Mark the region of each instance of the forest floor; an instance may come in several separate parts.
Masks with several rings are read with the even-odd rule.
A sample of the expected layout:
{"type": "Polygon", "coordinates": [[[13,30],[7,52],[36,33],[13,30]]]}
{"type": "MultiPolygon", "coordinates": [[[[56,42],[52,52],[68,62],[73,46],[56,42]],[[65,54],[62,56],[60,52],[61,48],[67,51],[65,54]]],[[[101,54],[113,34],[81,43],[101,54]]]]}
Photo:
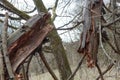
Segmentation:
{"type": "MultiPolygon", "coordinates": [[[[74,80],[96,80],[96,79],[99,75],[98,70],[95,68],[91,68],[93,69],[89,68],[85,67],[86,66],[81,66],[81,67],[77,73],[76,74],[74,78],[74,80]]],[[[112,69],[107,72],[104,76],[104,79],[107,80],[120,80],[120,71],[114,67],[112,69]]],[[[42,74],[38,74],[32,73],[30,76],[30,80],[54,80],[48,72],[42,74]]],[[[59,78],[59,75],[58,70],[54,70],[55,73],[58,78],[59,78]]],[[[102,67],[102,71],[103,71],[108,67],[104,66],[100,66],[102,67]]],[[[75,69],[75,67],[72,67],[72,71],[76,70],[75,69]]]]}

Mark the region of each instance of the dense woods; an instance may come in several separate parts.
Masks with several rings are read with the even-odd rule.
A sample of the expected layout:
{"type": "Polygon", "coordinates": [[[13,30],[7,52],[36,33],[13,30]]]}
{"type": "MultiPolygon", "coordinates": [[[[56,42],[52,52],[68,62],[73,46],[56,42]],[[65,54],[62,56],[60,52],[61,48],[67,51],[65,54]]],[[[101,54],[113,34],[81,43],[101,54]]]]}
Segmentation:
{"type": "Polygon", "coordinates": [[[60,0],[53,0],[49,1],[43,0],[0,0],[0,80],[101,80],[119,80],[120,78],[120,40],[120,28],[119,24],[120,18],[120,0],[64,0],[66,1],[60,0]]]}

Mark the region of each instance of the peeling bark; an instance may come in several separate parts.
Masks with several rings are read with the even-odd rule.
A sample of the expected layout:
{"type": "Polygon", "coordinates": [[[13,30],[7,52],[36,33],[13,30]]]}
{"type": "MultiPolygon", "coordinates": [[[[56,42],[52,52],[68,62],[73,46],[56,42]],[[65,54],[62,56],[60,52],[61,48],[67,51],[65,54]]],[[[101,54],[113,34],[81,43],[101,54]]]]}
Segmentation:
{"type": "Polygon", "coordinates": [[[3,55],[1,49],[0,50],[0,80],[5,80],[4,73],[5,75],[4,71],[4,67],[3,60],[3,55]]]}
{"type": "Polygon", "coordinates": [[[49,31],[51,31],[52,27],[51,25],[47,25],[46,22],[47,19],[49,18],[48,15],[44,14],[45,15],[40,16],[42,15],[37,15],[32,18],[25,23],[25,25],[24,25],[13,34],[8,40],[8,44],[9,48],[8,46],[9,55],[12,66],[14,72],[16,72],[17,69],[29,55],[31,55],[32,52],[41,44],[43,40],[46,36],[49,31]]]}
{"type": "MultiPolygon", "coordinates": [[[[52,53],[54,54],[57,64],[60,75],[60,79],[63,80],[67,80],[68,77],[72,74],[69,63],[67,58],[66,53],[62,44],[62,42],[60,36],[58,34],[57,30],[53,29],[48,36],[50,39],[51,43],[52,53]]],[[[39,14],[39,11],[42,11],[47,13],[47,11],[42,1],[43,0],[33,0],[37,8],[39,14]]],[[[48,21],[54,26],[55,26],[53,23],[53,22],[50,18],[48,21]]],[[[71,80],[73,80],[72,78],[71,80]]]]}
{"type": "Polygon", "coordinates": [[[98,0],[97,3],[95,0],[91,0],[90,2],[90,0],[86,0],[86,3],[83,14],[84,14],[83,17],[84,21],[83,26],[84,24],[83,29],[83,31],[81,35],[80,42],[80,46],[78,50],[79,53],[83,53],[88,55],[87,56],[88,67],[93,67],[97,61],[97,55],[99,43],[99,39],[98,30],[99,25],[102,25],[98,23],[101,22],[101,14],[102,0],[98,0]]]}

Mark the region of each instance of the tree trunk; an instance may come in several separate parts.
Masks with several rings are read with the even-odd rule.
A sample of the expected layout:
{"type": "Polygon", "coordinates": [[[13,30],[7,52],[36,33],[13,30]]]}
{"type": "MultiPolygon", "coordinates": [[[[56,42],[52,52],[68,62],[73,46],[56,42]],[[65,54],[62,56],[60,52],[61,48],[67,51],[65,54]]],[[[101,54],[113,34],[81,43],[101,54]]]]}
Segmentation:
{"type": "MultiPolygon", "coordinates": [[[[56,30],[54,29],[53,29],[48,36],[49,36],[51,43],[52,51],[56,59],[59,71],[60,75],[60,79],[63,80],[67,80],[67,79],[70,75],[72,73],[70,67],[66,54],[64,48],[62,44],[62,42],[56,30]]],[[[42,1],[43,0],[33,0],[37,8],[38,12],[42,11],[43,12],[47,12],[47,11],[42,1]]],[[[50,23],[54,25],[52,21],[50,19],[50,23]]]]}
{"type": "Polygon", "coordinates": [[[0,50],[0,80],[5,80],[4,77],[4,68],[3,61],[3,57],[1,49],[0,50]]]}

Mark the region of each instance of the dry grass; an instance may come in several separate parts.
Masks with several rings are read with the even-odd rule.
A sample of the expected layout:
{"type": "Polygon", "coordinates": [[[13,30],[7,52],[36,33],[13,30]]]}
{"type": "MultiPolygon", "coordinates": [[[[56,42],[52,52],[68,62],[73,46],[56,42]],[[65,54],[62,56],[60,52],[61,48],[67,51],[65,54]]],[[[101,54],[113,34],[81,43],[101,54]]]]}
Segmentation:
{"type": "MultiPolygon", "coordinates": [[[[74,80],[96,80],[96,79],[98,76],[99,75],[97,70],[98,69],[94,68],[91,69],[84,66],[82,66],[76,74],[74,78],[74,80]]],[[[107,80],[120,80],[120,71],[116,70],[118,69],[112,68],[108,73],[104,75],[104,79],[107,80]]],[[[30,75],[30,80],[54,80],[48,72],[47,72],[43,74],[38,75],[40,74],[37,75],[35,74],[34,73],[30,75]]],[[[59,76],[58,70],[54,70],[54,71],[57,76],[58,78],[59,76]]],[[[106,67],[105,67],[103,68],[101,69],[104,70],[105,70],[106,67]]],[[[73,71],[75,68],[72,68],[73,71]]]]}

